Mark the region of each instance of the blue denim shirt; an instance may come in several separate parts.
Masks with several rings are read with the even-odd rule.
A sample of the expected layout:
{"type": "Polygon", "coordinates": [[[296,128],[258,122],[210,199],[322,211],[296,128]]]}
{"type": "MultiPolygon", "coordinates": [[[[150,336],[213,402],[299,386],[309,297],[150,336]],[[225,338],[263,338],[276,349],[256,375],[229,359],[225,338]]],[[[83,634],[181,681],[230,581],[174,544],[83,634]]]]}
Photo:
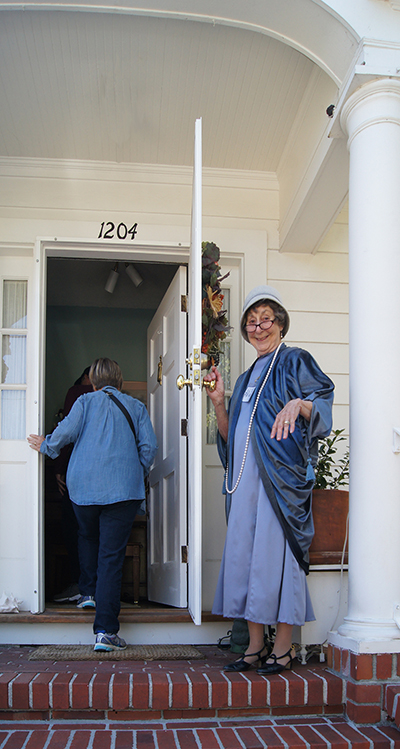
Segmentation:
{"type": "Polygon", "coordinates": [[[77,399],[70,412],[59,424],[52,434],[47,435],[39,450],[51,458],[56,458],[64,444],[75,443],[67,470],[66,481],[70,497],[73,502],[80,505],[109,504],[130,499],[145,499],[144,477],[148,472],[157,451],[157,442],[146,407],[139,401],[108,386],[107,389],[115,395],[130,413],[136,431],[136,442],[126,417],[106,393],[101,390],[85,394],[77,399]]]}

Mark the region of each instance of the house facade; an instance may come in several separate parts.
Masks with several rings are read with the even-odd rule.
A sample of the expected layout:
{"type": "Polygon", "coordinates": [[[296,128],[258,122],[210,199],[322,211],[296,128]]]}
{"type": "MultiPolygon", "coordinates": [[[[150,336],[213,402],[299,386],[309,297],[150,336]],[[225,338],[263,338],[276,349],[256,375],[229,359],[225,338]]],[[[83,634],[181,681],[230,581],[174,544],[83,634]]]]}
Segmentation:
{"type": "MultiPolygon", "coordinates": [[[[232,329],[225,345],[224,367],[229,393],[237,376],[254,358],[238,333],[242,299],[253,286],[266,282],[280,290],[292,317],[287,343],[308,348],[335,383],[334,427],[351,435],[351,462],[348,581],[339,568],[312,569],[309,580],[318,622],[297,635],[302,644],[329,642],[336,648],[360,654],[400,652],[399,450],[400,414],[398,335],[400,262],[400,3],[394,0],[320,2],[315,0],[258,0],[252,3],[199,0],[134,4],[0,2],[1,111],[0,116],[0,245],[2,332],[0,476],[0,588],[20,601],[20,615],[0,614],[1,642],[91,642],[91,627],[86,623],[43,620],[50,574],[60,560],[47,552],[56,532],[45,463],[27,447],[26,434],[52,430],[67,389],[96,355],[118,358],[128,385],[151,392],[161,364],[165,395],[153,414],[166,466],[171,455],[181,452],[183,458],[163,475],[164,494],[147,536],[147,597],[156,604],[186,610],[194,593],[204,613],[211,609],[225,532],[221,469],[216,452],[214,427],[205,392],[202,397],[202,492],[195,518],[186,499],[186,481],[192,471],[190,446],[201,434],[181,434],[189,395],[175,388],[176,371],[188,376],[185,347],[187,316],[179,302],[190,288],[193,149],[195,119],[202,117],[202,238],[220,246],[224,293],[232,329]],[[191,523],[202,533],[194,555],[187,538],[191,523]],[[137,289],[124,271],[132,264],[144,281],[137,289]],[[104,287],[112,269],[120,274],[112,295],[104,287]]],[[[228,626],[205,615],[202,622],[151,623],[124,622],[124,633],[133,642],[214,642],[228,626]]]]}

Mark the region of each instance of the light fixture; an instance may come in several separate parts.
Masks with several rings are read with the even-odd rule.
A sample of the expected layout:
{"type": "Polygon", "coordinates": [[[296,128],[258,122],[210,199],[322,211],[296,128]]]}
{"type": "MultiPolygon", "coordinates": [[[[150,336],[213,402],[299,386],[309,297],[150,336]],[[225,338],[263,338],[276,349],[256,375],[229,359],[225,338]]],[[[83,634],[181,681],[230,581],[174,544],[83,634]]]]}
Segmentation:
{"type": "Polygon", "coordinates": [[[119,277],[118,266],[118,262],[116,262],[114,268],[110,272],[107,281],[105,285],[105,289],[108,293],[112,294],[114,291],[117,282],[119,277]]]}
{"type": "Polygon", "coordinates": [[[126,271],[129,277],[136,287],[140,286],[143,281],[143,279],[139,273],[136,269],[132,264],[125,263],[126,271]]]}

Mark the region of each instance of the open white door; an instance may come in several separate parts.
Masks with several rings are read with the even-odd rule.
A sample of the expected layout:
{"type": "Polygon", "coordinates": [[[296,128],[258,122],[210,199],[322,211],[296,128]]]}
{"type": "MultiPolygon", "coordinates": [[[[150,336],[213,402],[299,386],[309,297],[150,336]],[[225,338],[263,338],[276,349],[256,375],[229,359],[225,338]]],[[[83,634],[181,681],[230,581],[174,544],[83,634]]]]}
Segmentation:
{"type": "Polygon", "coordinates": [[[161,304],[148,330],[148,407],[159,445],[158,453],[150,474],[149,525],[148,598],[152,600],[179,607],[189,607],[194,623],[201,624],[201,561],[202,435],[201,350],[201,307],[202,293],[201,270],[201,120],[197,120],[195,128],[195,147],[191,244],[189,264],[189,296],[187,312],[182,310],[182,296],[186,296],[186,268],[180,267],[161,304]],[[186,359],[190,362],[187,368],[186,389],[179,391],[176,385],[177,374],[186,368],[186,359]],[[186,415],[188,419],[186,437],[186,415]]]}
{"type": "Polygon", "coordinates": [[[11,594],[20,602],[20,609],[36,613],[43,610],[44,601],[42,580],[43,574],[42,556],[43,552],[41,510],[41,497],[38,491],[40,466],[37,454],[30,449],[26,439],[27,433],[39,431],[38,402],[39,305],[38,286],[38,266],[33,256],[2,256],[0,264],[0,304],[2,348],[2,359],[0,393],[0,592],[11,594]]]}
{"type": "Polygon", "coordinates": [[[192,215],[189,287],[189,320],[188,347],[191,364],[190,378],[193,384],[188,392],[189,405],[188,410],[188,537],[189,610],[195,624],[201,624],[201,601],[202,581],[201,572],[202,560],[201,556],[202,540],[202,399],[201,354],[202,329],[201,325],[202,293],[202,225],[202,119],[197,119],[195,125],[195,136],[192,215]]]}
{"type": "Polygon", "coordinates": [[[186,337],[187,315],[182,309],[182,297],[186,300],[187,282],[186,267],[180,266],[148,329],[148,378],[147,382],[148,408],[158,442],[158,451],[149,476],[150,493],[149,500],[148,565],[148,596],[150,600],[178,607],[187,607],[187,565],[183,551],[187,546],[186,438],[181,436],[182,422],[186,417],[186,404],[176,386],[176,381],[186,349],[186,337]]]}

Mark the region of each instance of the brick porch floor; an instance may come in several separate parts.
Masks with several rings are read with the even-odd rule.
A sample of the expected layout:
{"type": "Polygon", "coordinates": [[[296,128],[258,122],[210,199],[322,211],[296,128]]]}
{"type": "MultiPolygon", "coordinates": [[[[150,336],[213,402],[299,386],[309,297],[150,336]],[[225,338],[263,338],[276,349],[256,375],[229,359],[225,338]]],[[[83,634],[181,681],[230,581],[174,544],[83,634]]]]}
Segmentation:
{"type": "Polygon", "coordinates": [[[142,661],[29,661],[28,657],[33,647],[0,646],[0,749],[128,749],[137,747],[161,749],[205,749],[252,747],[341,747],[357,746],[361,749],[374,747],[400,749],[400,734],[394,723],[384,722],[378,727],[360,727],[347,722],[343,716],[343,681],[315,659],[304,666],[297,664],[294,669],[267,678],[250,671],[244,674],[222,673],[223,664],[236,657],[211,646],[198,646],[205,660],[148,662],[142,661]]]}

